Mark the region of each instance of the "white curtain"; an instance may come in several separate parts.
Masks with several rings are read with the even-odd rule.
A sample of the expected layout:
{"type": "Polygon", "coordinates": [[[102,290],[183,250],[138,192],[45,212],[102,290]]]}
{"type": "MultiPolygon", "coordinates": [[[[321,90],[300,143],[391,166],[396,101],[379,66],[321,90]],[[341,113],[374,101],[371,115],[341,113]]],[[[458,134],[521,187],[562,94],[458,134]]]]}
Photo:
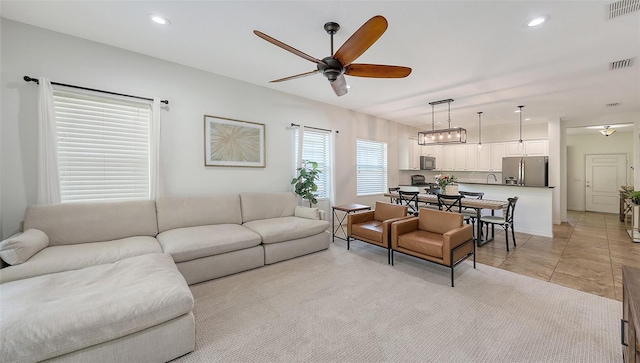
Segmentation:
{"type": "Polygon", "coordinates": [[[155,97],[153,101],[152,110],[152,119],[150,131],[150,199],[155,200],[164,194],[164,188],[161,165],[160,152],[161,124],[161,105],[160,98],[155,97]]]}
{"type": "Polygon", "coordinates": [[[49,79],[40,76],[39,81],[38,133],[38,154],[37,193],[37,204],[51,204],[60,203],[61,198],[60,193],[60,188],[58,159],[57,136],[55,110],[53,100],[53,90],[49,79]]]}

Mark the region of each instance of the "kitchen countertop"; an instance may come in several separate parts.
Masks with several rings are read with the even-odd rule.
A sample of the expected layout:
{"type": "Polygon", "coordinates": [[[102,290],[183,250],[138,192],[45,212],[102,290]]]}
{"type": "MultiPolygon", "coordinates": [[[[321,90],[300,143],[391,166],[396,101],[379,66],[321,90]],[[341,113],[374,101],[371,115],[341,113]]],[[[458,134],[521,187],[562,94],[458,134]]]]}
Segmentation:
{"type": "MultiPolygon", "coordinates": [[[[496,183],[476,182],[470,182],[458,181],[457,184],[466,184],[483,185],[500,186],[509,187],[530,188],[556,188],[553,186],[530,186],[508,185],[496,183]]],[[[414,186],[419,188],[423,188],[429,185],[415,185],[405,184],[401,184],[397,186],[414,186]]]]}
{"type": "Polygon", "coordinates": [[[553,186],[528,186],[512,185],[508,185],[497,183],[476,182],[469,182],[459,181],[456,183],[460,184],[464,184],[485,185],[489,185],[500,186],[511,187],[532,188],[556,188],[553,186]]]}

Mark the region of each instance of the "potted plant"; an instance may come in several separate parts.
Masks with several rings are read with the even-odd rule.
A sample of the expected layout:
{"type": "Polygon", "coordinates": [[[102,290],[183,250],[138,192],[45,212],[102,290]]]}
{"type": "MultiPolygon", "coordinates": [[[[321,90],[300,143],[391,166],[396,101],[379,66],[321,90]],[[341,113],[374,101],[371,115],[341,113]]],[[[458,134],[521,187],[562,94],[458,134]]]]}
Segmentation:
{"type": "Polygon", "coordinates": [[[458,194],[457,190],[453,193],[448,193],[446,190],[447,186],[457,183],[457,177],[451,174],[439,174],[435,175],[435,180],[439,187],[442,194],[458,194]]]}
{"type": "Polygon", "coordinates": [[[633,203],[637,205],[640,205],[640,190],[636,190],[638,191],[630,191],[627,193],[627,197],[631,199],[632,199],[633,203]]]}
{"type": "Polygon", "coordinates": [[[309,200],[309,207],[317,203],[316,192],[318,188],[315,182],[319,175],[322,171],[318,169],[318,164],[315,162],[307,160],[302,160],[302,166],[296,169],[298,172],[298,176],[292,179],[291,184],[294,185],[295,193],[299,195],[304,199],[309,200]]]}

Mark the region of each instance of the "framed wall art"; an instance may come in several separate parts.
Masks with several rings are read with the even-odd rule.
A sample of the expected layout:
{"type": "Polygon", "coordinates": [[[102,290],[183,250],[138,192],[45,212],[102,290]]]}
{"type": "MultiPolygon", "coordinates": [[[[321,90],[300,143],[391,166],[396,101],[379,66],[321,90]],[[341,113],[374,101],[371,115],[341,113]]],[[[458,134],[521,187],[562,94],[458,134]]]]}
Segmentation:
{"type": "Polygon", "coordinates": [[[205,150],[205,166],[261,167],[265,167],[266,163],[265,146],[265,125],[257,123],[205,115],[204,118],[205,150]]]}

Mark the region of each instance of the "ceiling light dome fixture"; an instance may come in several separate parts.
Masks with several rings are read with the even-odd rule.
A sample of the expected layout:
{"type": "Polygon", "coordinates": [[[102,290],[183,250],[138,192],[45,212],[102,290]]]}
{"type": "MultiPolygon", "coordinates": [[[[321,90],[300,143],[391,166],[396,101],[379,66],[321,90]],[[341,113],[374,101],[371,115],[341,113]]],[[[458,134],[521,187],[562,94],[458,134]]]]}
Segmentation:
{"type": "Polygon", "coordinates": [[[526,22],[526,26],[529,27],[535,27],[540,25],[544,23],[549,20],[550,17],[546,15],[542,16],[540,16],[533,18],[526,22]]]}
{"type": "Polygon", "coordinates": [[[604,129],[599,131],[601,134],[607,137],[616,132],[616,129],[610,129],[610,126],[604,126],[603,125],[604,129]]]}
{"type": "Polygon", "coordinates": [[[167,18],[157,15],[152,15],[151,18],[152,21],[158,24],[163,25],[169,25],[171,24],[169,20],[167,18]]]}
{"type": "Polygon", "coordinates": [[[450,103],[454,101],[452,98],[438,101],[430,102],[429,103],[432,107],[432,130],[428,131],[422,131],[418,133],[418,144],[421,145],[439,144],[462,143],[466,143],[467,135],[466,129],[459,127],[451,128],[451,120],[450,111],[451,113],[450,103]],[[446,129],[435,130],[434,109],[436,105],[446,103],[448,104],[448,128],[446,129]],[[448,137],[444,137],[445,133],[448,137]]]}

